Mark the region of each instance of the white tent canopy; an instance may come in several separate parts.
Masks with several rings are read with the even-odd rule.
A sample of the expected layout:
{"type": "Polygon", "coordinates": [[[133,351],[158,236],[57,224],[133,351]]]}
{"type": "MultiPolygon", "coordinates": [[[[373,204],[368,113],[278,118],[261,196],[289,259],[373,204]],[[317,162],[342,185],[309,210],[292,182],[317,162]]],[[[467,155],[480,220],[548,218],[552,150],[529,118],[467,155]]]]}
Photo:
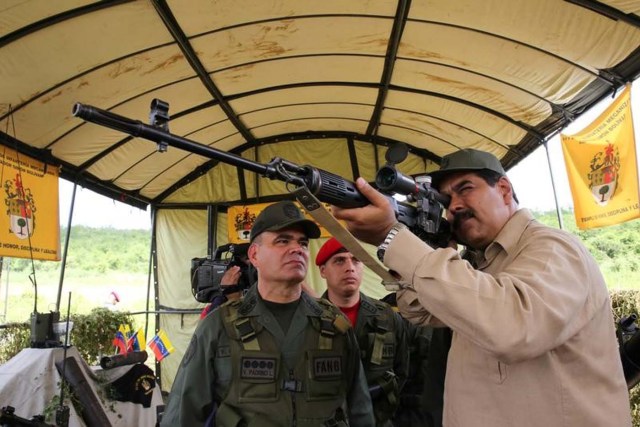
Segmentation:
{"type": "MultiPolygon", "coordinates": [[[[77,101],[147,123],[150,103],[154,97],[170,103],[171,133],[263,163],[278,156],[299,164],[309,164],[352,179],[360,175],[371,181],[384,160],[385,147],[397,140],[409,144],[411,155],[399,168],[408,175],[433,171],[443,155],[467,146],[493,152],[508,170],[594,104],[635,79],[640,71],[640,1],[548,0],[348,0],[297,0],[263,1],[224,0],[156,1],[4,0],[0,10],[0,143],[45,162],[61,166],[61,176],[98,192],[139,207],[153,206],[155,217],[157,307],[166,311],[199,308],[189,289],[190,258],[207,254],[207,227],[216,232],[214,245],[226,242],[226,206],[279,199],[287,194],[284,185],[172,146],[161,154],[154,143],[72,117],[72,107],[77,101]],[[216,206],[218,214],[210,221],[206,207],[216,206]]],[[[167,389],[198,316],[160,315],[160,324],[176,344],[177,354],[163,362],[163,388],[167,389]]],[[[375,283],[367,289],[376,296],[383,291],[375,283]]]]}

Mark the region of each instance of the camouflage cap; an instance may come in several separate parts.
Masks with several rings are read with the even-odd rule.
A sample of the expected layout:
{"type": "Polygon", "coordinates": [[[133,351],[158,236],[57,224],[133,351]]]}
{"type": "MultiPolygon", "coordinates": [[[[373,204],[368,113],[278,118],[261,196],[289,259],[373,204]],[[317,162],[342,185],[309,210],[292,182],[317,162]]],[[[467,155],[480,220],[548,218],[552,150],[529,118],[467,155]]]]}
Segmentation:
{"type": "Polygon", "coordinates": [[[300,226],[305,234],[309,238],[318,238],[321,234],[318,226],[313,221],[306,219],[298,207],[291,201],[282,201],[273,204],[265,208],[258,216],[255,221],[250,233],[250,243],[260,234],[265,231],[276,231],[295,226],[300,226]]]}
{"type": "Polygon", "coordinates": [[[432,187],[438,189],[442,179],[453,173],[468,171],[487,170],[493,171],[502,175],[507,175],[497,157],[490,153],[473,149],[462,149],[447,155],[442,158],[440,169],[430,173],[432,180],[432,187]]]}

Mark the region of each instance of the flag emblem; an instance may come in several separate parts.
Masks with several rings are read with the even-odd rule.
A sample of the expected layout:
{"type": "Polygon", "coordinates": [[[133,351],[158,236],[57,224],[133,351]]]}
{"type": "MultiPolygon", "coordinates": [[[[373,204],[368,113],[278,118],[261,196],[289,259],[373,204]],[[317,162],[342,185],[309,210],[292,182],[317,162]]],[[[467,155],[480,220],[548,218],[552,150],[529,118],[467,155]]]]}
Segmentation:
{"type": "Polygon", "coordinates": [[[574,212],[577,226],[582,230],[616,224],[640,217],[640,198],[633,118],[631,109],[630,84],[603,113],[584,129],[572,135],[561,135],[563,153],[574,204],[574,212]]]}
{"type": "Polygon", "coordinates": [[[587,177],[589,179],[591,192],[597,204],[605,206],[614,195],[617,187],[618,179],[618,175],[620,167],[620,156],[618,148],[609,142],[605,149],[595,154],[590,163],[590,170],[587,177]]]}
{"type": "Polygon", "coordinates": [[[5,181],[4,186],[6,195],[5,204],[7,207],[7,214],[10,220],[10,230],[16,237],[22,240],[32,236],[35,229],[35,213],[36,209],[35,202],[32,192],[29,188],[24,188],[20,174],[17,174],[15,179],[5,181]]]}

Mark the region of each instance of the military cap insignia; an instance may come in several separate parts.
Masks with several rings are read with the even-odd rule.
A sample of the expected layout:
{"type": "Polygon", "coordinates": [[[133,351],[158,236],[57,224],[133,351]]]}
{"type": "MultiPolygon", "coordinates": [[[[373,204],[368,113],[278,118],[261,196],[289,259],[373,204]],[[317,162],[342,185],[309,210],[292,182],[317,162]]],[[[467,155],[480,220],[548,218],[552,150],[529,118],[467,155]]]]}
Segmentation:
{"type": "Polygon", "coordinates": [[[294,219],[300,218],[300,213],[296,206],[292,204],[288,204],[283,206],[283,212],[285,216],[289,218],[294,219]]]}

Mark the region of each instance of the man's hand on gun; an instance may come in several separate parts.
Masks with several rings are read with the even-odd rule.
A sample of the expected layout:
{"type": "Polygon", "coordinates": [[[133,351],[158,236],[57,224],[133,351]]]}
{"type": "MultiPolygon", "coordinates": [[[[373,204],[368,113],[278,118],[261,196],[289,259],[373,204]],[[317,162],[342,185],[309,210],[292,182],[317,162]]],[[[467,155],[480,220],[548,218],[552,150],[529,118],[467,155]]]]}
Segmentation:
{"type": "Polygon", "coordinates": [[[336,206],[332,206],[332,212],[336,218],[345,221],[348,230],[357,238],[362,241],[375,245],[379,245],[385,238],[394,224],[397,222],[393,208],[388,199],[360,177],[356,181],[357,189],[370,201],[369,205],[359,208],[344,209],[336,206]]]}

